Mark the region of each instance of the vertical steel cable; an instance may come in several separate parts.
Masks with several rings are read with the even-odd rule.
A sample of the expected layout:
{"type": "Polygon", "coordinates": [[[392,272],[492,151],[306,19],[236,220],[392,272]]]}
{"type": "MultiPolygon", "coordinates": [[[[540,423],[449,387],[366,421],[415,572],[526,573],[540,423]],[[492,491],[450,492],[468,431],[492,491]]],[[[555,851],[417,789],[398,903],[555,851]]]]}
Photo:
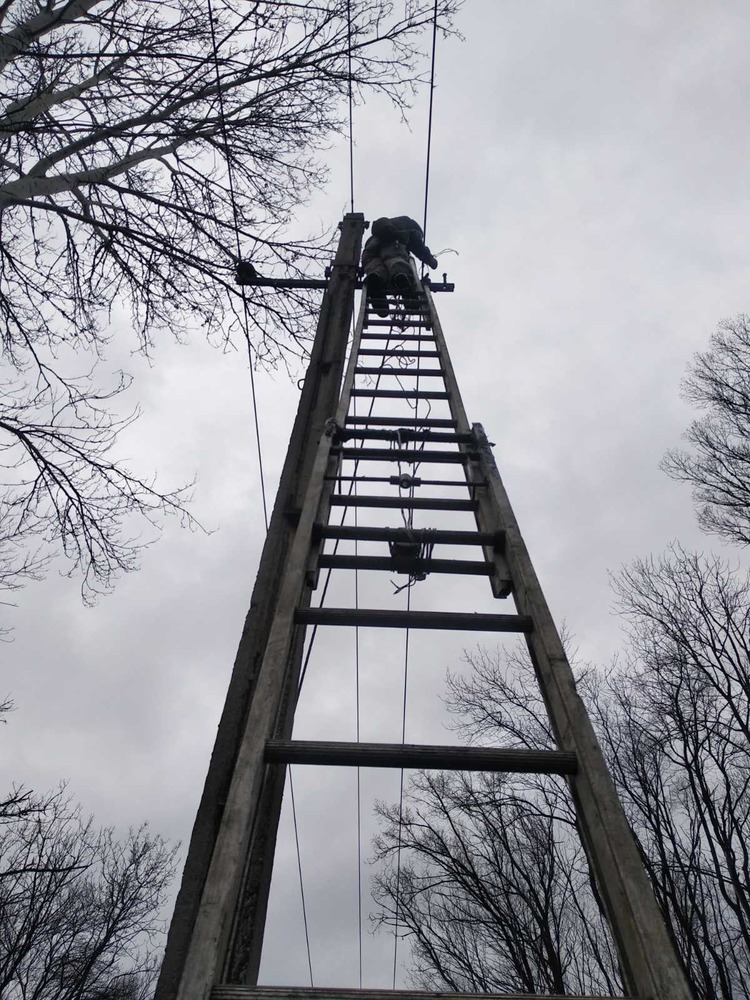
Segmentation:
{"type": "Polygon", "coordinates": [[[347,0],[347,26],[348,48],[347,54],[348,70],[348,102],[349,124],[349,160],[350,182],[350,192],[351,212],[354,213],[355,200],[354,199],[354,158],[353,135],[353,89],[352,66],[352,31],[351,0],[347,0]]]}
{"type": "MultiPolygon", "coordinates": [[[[396,989],[398,942],[401,860],[403,817],[404,780],[404,770],[402,766],[400,773],[399,807],[395,901],[394,952],[393,956],[392,989],[396,989]]],[[[405,744],[407,703],[409,651],[410,630],[407,626],[405,633],[404,668],[401,743],[405,744]]],[[[407,614],[410,610],[411,587],[407,586],[407,614]]]]}
{"type": "Polygon", "coordinates": [[[425,183],[423,227],[424,238],[426,242],[427,230],[428,200],[430,172],[431,146],[432,125],[433,121],[433,110],[435,71],[436,43],[438,8],[438,0],[435,0],[433,16],[432,48],[431,63],[430,92],[428,122],[425,183]]]}
{"type": "MultiPolygon", "coordinates": [[[[400,887],[404,784],[404,769],[400,768],[399,808],[395,907],[394,946],[392,989],[396,989],[400,887]]],[[[401,743],[405,744],[407,709],[408,675],[410,630],[407,625],[405,635],[401,743]]],[[[418,429],[418,415],[422,344],[421,339],[417,341],[416,363],[417,373],[415,383],[415,405],[414,409],[415,433],[418,429]]],[[[407,614],[411,608],[411,585],[407,583],[407,614]]],[[[413,528],[414,507],[409,510],[408,527],[413,528]]],[[[414,498],[415,488],[413,482],[410,488],[410,498],[414,498]]],[[[417,443],[415,438],[414,445],[416,460],[417,443]]],[[[414,474],[417,467],[415,463],[413,467],[414,474]]],[[[420,295],[415,292],[418,302],[420,295]]],[[[415,328],[421,332],[421,327],[415,328]]],[[[423,334],[419,332],[420,339],[423,334]]]]}
{"type": "Polygon", "coordinates": [[[293,782],[292,769],[290,765],[288,770],[291,802],[298,868],[300,891],[301,895],[304,929],[306,944],[308,965],[310,981],[310,986],[314,988],[313,972],[311,958],[311,953],[304,886],[302,870],[301,857],[297,816],[293,782]]]}
{"type": "MultiPolygon", "coordinates": [[[[236,198],[232,164],[228,142],[226,120],[218,57],[218,46],[216,38],[213,9],[211,0],[207,0],[219,109],[225,159],[227,166],[228,182],[237,249],[237,260],[241,260],[241,247],[239,217],[236,198]]],[[[249,309],[244,286],[240,286],[243,306],[244,331],[248,353],[255,432],[265,527],[267,532],[269,522],[268,515],[257,402],[253,363],[253,357],[249,331],[249,309]]]]}
{"type": "MultiPolygon", "coordinates": [[[[357,766],[357,890],[358,912],[358,953],[359,989],[363,988],[363,974],[362,895],[362,848],[361,825],[361,768],[357,766]]],[[[357,744],[361,741],[360,692],[360,646],[359,626],[355,626],[355,732],[357,744]]],[[[359,610],[359,571],[355,568],[355,609],[359,610]]],[[[353,508],[354,526],[358,528],[358,508],[355,503],[353,508]]],[[[356,418],[356,397],[352,396],[353,414],[356,418]]],[[[354,550],[355,557],[358,557],[358,541],[355,537],[354,550]]],[[[356,478],[353,482],[353,495],[357,497],[357,485],[356,478]]]]}

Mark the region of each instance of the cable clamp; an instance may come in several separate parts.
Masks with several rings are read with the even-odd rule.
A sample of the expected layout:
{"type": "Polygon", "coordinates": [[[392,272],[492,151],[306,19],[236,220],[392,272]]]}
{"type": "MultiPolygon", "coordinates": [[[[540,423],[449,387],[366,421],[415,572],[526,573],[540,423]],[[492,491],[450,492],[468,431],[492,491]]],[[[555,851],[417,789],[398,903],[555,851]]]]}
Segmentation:
{"type": "Polygon", "coordinates": [[[405,490],[420,486],[423,481],[419,478],[406,473],[401,473],[400,475],[390,477],[389,481],[391,485],[397,485],[401,490],[405,490]]]}
{"type": "Polygon", "coordinates": [[[324,427],[324,433],[327,438],[335,439],[338,433],[339,433],[343,430],[337,422],[335,417],[331,417],[326,420],[324,427]]]}

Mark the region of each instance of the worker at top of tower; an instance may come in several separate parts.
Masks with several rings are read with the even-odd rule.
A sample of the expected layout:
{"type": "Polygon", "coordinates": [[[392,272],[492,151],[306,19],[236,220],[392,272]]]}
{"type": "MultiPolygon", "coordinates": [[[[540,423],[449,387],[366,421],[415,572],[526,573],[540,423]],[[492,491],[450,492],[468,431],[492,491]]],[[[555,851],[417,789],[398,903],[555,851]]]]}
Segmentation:
{"type": "Polygon", "coordinates": [[[437,267],[438,262],[424,242],[423,231],[416,221],[406,215],[392,218],[378,218],[372,225],[372,232],[363,249],[362,262],[369,297],[376,312],[381,316],[388,316],[387,291],[394,291],[406,297],[415,293],[413,273],[409,254],[413,253],[418,259],[433,269],[437,267]]]}

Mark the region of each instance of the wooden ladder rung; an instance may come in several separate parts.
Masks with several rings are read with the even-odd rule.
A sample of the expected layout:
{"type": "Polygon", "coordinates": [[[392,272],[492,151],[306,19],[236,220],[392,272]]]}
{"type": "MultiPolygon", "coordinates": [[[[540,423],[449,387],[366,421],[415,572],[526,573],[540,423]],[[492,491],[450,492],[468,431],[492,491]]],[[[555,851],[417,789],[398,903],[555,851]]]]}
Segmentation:
{"type": "MultiPolygon", "coordinates": [[[[412,441],[440,443],[472,444],[476,446],[476,438],[469,432],[442,432],[429,430],[414,429],[407,427],[398,428],[403,432],[400,437],[401,441],[412,441]]],[[[396,430],[382,428],[378,430],[363,429],[350,431],[346,434],[347,439],[354,438],[365,440],[399,440],[396,430]]]]}
{"type": "Polygon", "coordinates": [[[384,356],[398,358],[440,358],[442,354],[438,351],[425,350],[409,351],[394,349],[372,349],[364,348],[359,350],[359,356],[384,356]]]}
{"type": "Polygon", "coordinates": [[[425,399],[446,400],[450,399],[450,394],[446,391],[431,391],[397,390],[365,389],[355,388],[351,390],[351,395],[356,397],[379,398],[425,399]]]}
{"type": "Polygon", "coordinates": [[[502,614],[481,614],[450,612],[402,611],[394,610],[331,608],[296,609],[294,618],[297,624],[420,629],[437,630],[528,633],[534,628],[530,616],[502,614]]]}
{"type": "Polygon", "coordinates": [[[477,503],[472,499],[449,499],[439,498],[370,496],[333,494],[329,503],[334,506],[424,510],[461,511],[474,511],[477,503]]]}
{"type": "Polygon", "coordinates": [[[268,741],[265,747],[264,760],[268,763],[372,767],[436,769],[571,775],[576,773],[577,763],[575,753],[552,750],[529,750],[408,744],[356,743],[321,741],[268,741]]]}
{"type": "Polygon", "coordinates": [[[419,319],[404,318],[400,317],[397,319],[387,319],[383,318],[377,319],[366,318],[365,327],[375,326],[373,327],[392,327],[395,325],[406,328],[416,328],[427,329],[431,328],[432,324],[430,320],[425,318],[419,319]]]}
{"type": "Polygon", "coordinates": [[[332,451],[338,451],[342,459],[362,461],[399,462],[418,462],[422,464],[434,463],[439,464],[466,464],[468,457],[467,452],[455,451],[397,448],[379,448],[357,447],[350,448],[335,446],[332,451]]]}
{"type": "Polygon", "coordinates": [[[391,377],[412,377],[419,376],[443,378],[445,374],[444,370],[440,368],[418,368],[398,367],[398,368],[382,366],[378,367],[370,366],[364,366],[355,368],[355,374],[360,375],[393,376],[391,377]]]}
{"type": "MultiPolygon", "coordinates": [[[[405,990],[341,988],[317,987],[264,987],[228,984],[214,986],[211,993],[211,1000],[559,1000],[548,994],[541,995],[521,994],[494,994],[441,992],[432,992],[405,990]]],[[[565,1000],[623,1000],[612,996],[566,995],[565,1000]]],[[[625,1000],[640,1000],[630,997],[625,1000]]]]}
{"type": "Polygon", "coordinates": [[[427,418],[423,419],[410,417],[389,417],[367,416],[348,416],[345,421],[345,426],[365,426],[394,427],[416,427],[420,428],[427,427],[457,427],[457,420],[450,418],[427,418]]]}
{"type": "Polygon", "coordinates": [[[318,558],[318,567],[325,569],[339,569],[385,571],[395,573],[423,574],[436,573],[459,575],[492,576],[495,572],[494,564],[483,561],[436,559],[413,559],[404,564],[405,568],[400,568],[391,556],[365,556],[322,554],[318,558]]]}
{"type": "Polygon", "coordinates": [[[409,341],[413,342],[418,341],[435,343],[434,336],[430,335],[405,334],[398,330],[394,330],[391,332],[361,333],[361,340],[374,340],[393,339],[397,341],[409,341]]]}
{"type": "MultiPolygon", "coordinates": [[[[504,546],[504,532],[490,532],[410,528],[410,537],[417,541],[431,541],[437,544],[444,544],[464,546],[490,546],[501,551],[504,546]]],[[[313,526],[313,535],[315,539],[329,539],[371,541],[381,541],[404,540],[404,529],[361,525],[356,526],[324,524],[319,523],[313,526]]]]}
{"type": "MultiPolygon", "coordinates": [[[[324,476],[324,481],[345,483],[349,482],[361,484],[368,483],[381,483],[399,487],[403,491],[411,489],[411,485],[415,487],[428,486],[436,486],[450,488],[473,489],[482,486],[486,486],[487,482],[483,480],[472,480],[470,484],[465,480],[426,479],[419,476],[413,477],[413,484],[402,485],[399,475],[385,476],[372,476],[364,474],[352,475],[345,475],[337,474],[324,476]]],[[[412,493],[401,494],[409,497],[412,493]]]]}

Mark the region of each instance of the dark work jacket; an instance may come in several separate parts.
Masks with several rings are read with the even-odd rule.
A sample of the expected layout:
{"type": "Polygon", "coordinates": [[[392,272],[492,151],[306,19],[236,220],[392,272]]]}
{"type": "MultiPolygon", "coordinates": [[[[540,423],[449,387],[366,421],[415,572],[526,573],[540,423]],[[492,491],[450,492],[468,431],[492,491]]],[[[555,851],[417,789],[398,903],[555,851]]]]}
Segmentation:
{"type": "Polygon", "coordinates": [[[417,222],[406,215],[392,218],[381,217],[372,223],[372,234],[365,244],[363,259],[377,255],[381,247],[397,242],[402,244],[422,262],[428,264],[432,258],[431,252],[424,242],[423,231],[417,222]]]}

